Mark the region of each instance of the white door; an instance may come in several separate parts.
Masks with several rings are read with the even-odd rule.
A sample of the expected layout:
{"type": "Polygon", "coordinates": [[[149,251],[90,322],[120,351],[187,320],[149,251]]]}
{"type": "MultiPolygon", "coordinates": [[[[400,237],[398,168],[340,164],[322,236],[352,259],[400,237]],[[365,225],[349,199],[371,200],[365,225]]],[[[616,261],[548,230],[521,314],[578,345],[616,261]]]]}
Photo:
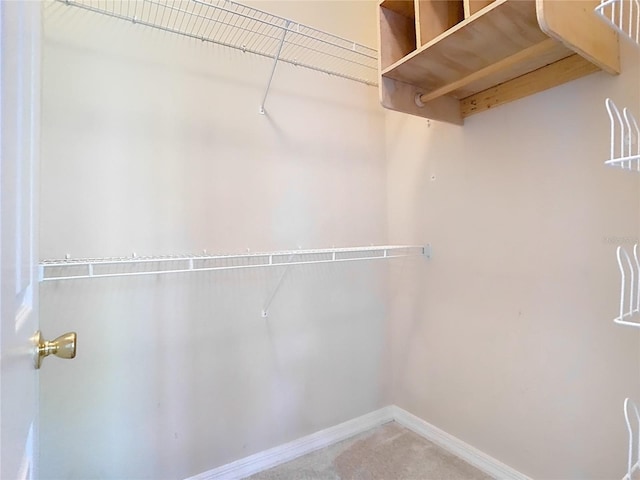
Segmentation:
{"type": "Polygon", "coordinates": [[[37,463],[38,376],[34,366],[34,347],[32,339],[38,327],[37,302],[37,270],[34,187],[35,171],[38,161],[39,137],[40,45],[41,31],[40,2],[30,1],[2,0],[0,6],[0,265],[0,479],[5,480],[37,478],[37,463]]]}

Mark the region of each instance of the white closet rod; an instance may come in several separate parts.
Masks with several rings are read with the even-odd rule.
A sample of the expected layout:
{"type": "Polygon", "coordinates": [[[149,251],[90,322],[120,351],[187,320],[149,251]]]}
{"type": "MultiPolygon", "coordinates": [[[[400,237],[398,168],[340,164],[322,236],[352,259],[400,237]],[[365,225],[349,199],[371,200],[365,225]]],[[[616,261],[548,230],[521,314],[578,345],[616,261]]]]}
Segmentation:
{"type": "Polygon", "coordinates": [[[194,255],[147,257],[122,257],[116,258],[45,260],[39,263],[39,282],[95,278],[132,276],[226,270],[293,265],[300,265],[387,259],[419,255],[429,257],[431,253],[430,246],[402,245],[398,246],[384,246],[282,251],[228,255],[194,255]]]}

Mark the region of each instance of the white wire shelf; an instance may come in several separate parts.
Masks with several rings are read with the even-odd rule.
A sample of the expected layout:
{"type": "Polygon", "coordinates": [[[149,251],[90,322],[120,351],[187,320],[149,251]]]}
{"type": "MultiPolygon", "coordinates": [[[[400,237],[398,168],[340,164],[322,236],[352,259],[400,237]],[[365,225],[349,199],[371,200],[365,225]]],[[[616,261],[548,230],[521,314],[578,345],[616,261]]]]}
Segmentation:
{"type": "Polygon", "coordinates": [[[381,246],[284,251],[225,255],[209,255],[205,253],[200,255],[153,256],[145,257],[122,257],[87,259],[78,259],[44,260],[39,263],[39,277],[40,282],[80,279],[149,275],[241,269],[280,266],[378,260],[412,256],[423,256],[430,257],[430,246],[401,245],[399,246],[381,246]]]}
{"type": "Polygon", "coordinates": [[[640,327],[640,282],[638,281],[640,277],[640,262],[638,258],[638,244],[634,244],[632,255],[629,255],[622,246],[618,246],[616,254],[621,278],[620,295],[619,314],[613,321],[618,324],[636,327],[640,327]]]}
{"type": "Polygon", "coordinates": [[[632,41],[637,45],[640,45],[640,0],[601,0],[601,2],[595,9],[596,14],[609,24],[614,29],[632,41]]]}
{"type": "Polygon", "coordinates": [[[377,50],[299,23],[229,0],[56,0],[67,5],[203,41],[218,44],[280,61],[374,86],[377,85],[377,50]]]}
{"type": "Polygon", "coordinates": [[[640,414],[637,405],[630,398],[626,398],[623,406],[626,425],[628,433],[628,457],[627,472],[622,480],[632,480],[639,477],[637,472],[640,470],[640,414]]]}
{"type": "Polygon", "coordinates": [[[621,114],[619,109],[611,99],[607,98],[605,104],[610,120],[610,156],[609,160],[605,161],[605,165],[621,168],[625,170],[640,172],[640,129],[636,120],[629,110],[625,107],[621,114]]]}

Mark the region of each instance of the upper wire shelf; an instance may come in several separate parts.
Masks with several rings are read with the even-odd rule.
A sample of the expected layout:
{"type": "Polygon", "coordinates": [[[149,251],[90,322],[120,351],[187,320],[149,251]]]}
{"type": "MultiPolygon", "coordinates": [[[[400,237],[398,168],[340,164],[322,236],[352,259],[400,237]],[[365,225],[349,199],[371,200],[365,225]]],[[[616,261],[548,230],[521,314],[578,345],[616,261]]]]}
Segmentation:
{"type": "Polygon", "coordinates": [[[621,278],[619,314],[614,320],[615,323],[629,326],[640,327],[640,262],[638,256],[638,244],[634,244],[632,256],[630,256],[624,248],[619,246],[616,253],[621,278]]]}
{"type": "Polygon", "coordinates": [[[78,259],[44,260],[39,263],[39,278],[41,282],[48,281],[141,275],[148,275],[240,269],[293,265],[315,264],[398,258],[410,256],[430,256],[430,246],[401,245],[399,246],[382,246],[283,251],[226,255],[184,255],[137,257],[139,256],[87,259],[78,259]]]}
{"type": "Polygon", "coordinates": [[[625,107],[621,114],[618,108],[612,100],[607,97],[605,104],[610,120],[610,159],[604,162],[607,165],[613,166],[628,170],[640,172],[640,129],[636,120],[629,110],[625,107]]]}
{"type": "Polygon", "coordinates": [[[377,50],[296,22],[229,0],[57,0],[65,4],[203,41],[217,44],[266,57],[370,85],[377,86],[377,50]]]}
{"type": "Polygon", "coordinates": [[[617,31],[632,41],[638,46],[640,46],[640,0],[601,0],[601,3],[595,8],[595,12],[611,26],[617,31]]]}

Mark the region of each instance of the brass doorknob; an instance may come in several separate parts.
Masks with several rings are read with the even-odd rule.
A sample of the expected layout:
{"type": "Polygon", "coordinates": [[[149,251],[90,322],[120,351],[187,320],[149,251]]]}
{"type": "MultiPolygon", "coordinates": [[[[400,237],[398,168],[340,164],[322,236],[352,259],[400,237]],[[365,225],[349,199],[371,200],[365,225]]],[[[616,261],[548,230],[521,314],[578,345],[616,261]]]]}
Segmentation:
{"type": "Polygon", "coordinates": [[[44,358],[52,354],[60,358],[67,359],[73,359],[76,355],[76,344],[77,334],[74,332],[70,332],[62,335],[51,341],[47,341],[43,340],[41,332],[38,330],[35,335],[34,342],[36,345],[35,368],[39,369],[44,358]]]}

